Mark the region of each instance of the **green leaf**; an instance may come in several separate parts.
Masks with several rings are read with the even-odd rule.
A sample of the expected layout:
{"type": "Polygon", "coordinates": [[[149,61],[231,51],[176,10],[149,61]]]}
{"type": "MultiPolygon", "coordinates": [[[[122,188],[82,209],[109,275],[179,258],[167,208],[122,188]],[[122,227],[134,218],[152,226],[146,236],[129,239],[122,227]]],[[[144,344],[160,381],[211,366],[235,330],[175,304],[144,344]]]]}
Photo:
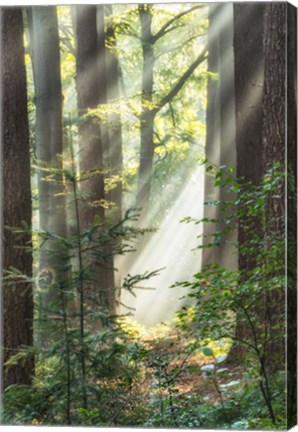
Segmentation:
{"type": "Polygon", "coordinates": [[[206,356],[213,356],[214,354],[212,349],[207,347],[205,347],[201,349],[202,353],[206,356]]]}

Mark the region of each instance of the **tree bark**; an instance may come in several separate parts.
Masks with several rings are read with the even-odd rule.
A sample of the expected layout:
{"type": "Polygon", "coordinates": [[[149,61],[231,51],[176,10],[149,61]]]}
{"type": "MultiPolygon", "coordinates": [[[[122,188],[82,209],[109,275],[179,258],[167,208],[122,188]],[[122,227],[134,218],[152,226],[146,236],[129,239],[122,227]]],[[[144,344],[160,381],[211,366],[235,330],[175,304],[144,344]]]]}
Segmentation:
{"type": "MultiPolygon", "coordinates": [[[[286,54],[287,46],[286,42],[287,26],[287,4],[277,3],[268,5],[265,10],[264,21],[264,59],[265,63],[264,76],[263,117],[262,142],[263,146],[262,159],[264,172],[278,162],[281,166],[285,170],[286,142],[286,54]]],[[[267,354],[271,367],[279,370],[284,361],[285,349],[284,339],[285,323],[281,324],[285,317],[283,316],[285,307],[285,292],[281,293],[274,290],[267,294],[265,301],[266,316],[270,326],[270,342],[267,348],[267,354]]],[[[280,255],[285,256],[286,237],[285,226],[285,211],[286,207],[285,194],[285,185],[283,182],[273,196],[269,195],[266,206],[265,242],[269,250],[273,235],[280,237],[284,244],[280,249],[280,255]]]]}
{"type": "MultiPolygon", "coordinates": [[[[65,192],[62,173],[63,161],[62,92],[60,72],[60,59],[58,25],[55,7],[48,6],[32,8],[33,60],[32,58],[35,87],[36,115],[35,135],[37,156],[40,167],[38,175],[39,207],[39,224],[41,229],[59,236],[66,236],[66,221],[65,192]],[[46,170],[53,168],[52,172],[46,170]]],[[[49,291],[45,298],[46,301],[56,299],[58,294],[52,291],[51,282],[64,278],[64,269],[60,259],[57,255],[62,247],[56,240],[47,240],[41,248],[39,257],[40,283],[41,287],[45,286],[49,291]]]]}
{"type": "MultiPolygon", "coordinates": [[[[31,247],[31,236],[29,232],[22,235],[16,234],[9,227],[21,227],[23,221],[30,230],[32,211],[31,207],[30,162],[26,83],[26,75],[24,61],[22,10],[18,8],[3,8],[1,12],[2,26],[2,128],[3,149],[2,174],[3,196],[3,273],[13,267],[30,278],[32,274],[32,255],[30,250],[24,250],[31,247]]],[[[3,323],[3,335],[2,344],[4,348],[2,360],[4,364],[13,355],[25,348],[33,345],[33,295],[31,283],[17,283],[14,287],[3,281],[2,301],[3,323]]],[[[34,366],[33,356],[26,359],[24,363],[13,366],[3,376],[3,389],[13,384],[30,384],[34,366]]],[[[2,364],[2,374],[4,369],[2,364]]]]}
{"type": "MultiPolygon", "coordinates": [[[[262,121],[263,117],[262,106],[264,74],[264,64],[263,47],[264,15],[265,5],[261,3],[234,3],[234,44],[235,66],[235,96],[236,130],[237,178],[243,178],[244,182],[259,183],[263,173],[262,154],[262,121]]],[[[255,264],[255,256],[240,251],[238,255],[238,267],[245,279],[245,273],[253,268],[255,264]]],[[[246,219],[240,218],[238,226],[238,245],[244,245],[249,239],[246,227],[250,222],[246,219]]],[[[236,326],[235,335],[237,339],[244,340],[251,336],[249,328],[246,323],[242,323],[236,316],[236,326]]],[[[245,350],[243,345],[235,344],[229,354],[230,360],[240,359],[245,350]]],[[[256,230],[257,226],[253,225],[251,229],[256,230]]]]}
{"type": "Polygon", "coordinates": [[[286,160],[288,177],[287,186],[287,224],[286,228],[287,238],[287,294],[286,298],[287,302],[287,312],[286,316],[288,333],[286,345],[287,359],[287,414],[288,428],[294,427],[297,423],[297,315],[297,289],[296,285],[297,277],[297,124],[296,122],[297,116],[297,9],[291,5],[287,4],[287,41],[286,58],[287,100],[286,113],[287,147],[286,160]]]}
{"type": "MultiPolygon", "coordinates": [[[[108,103],[108,96],[109,76],[107,68],[107,53],[105,27],[105,12],[104,10],[106,6],[100,4],[97,8],[97,21],[98,43],[98,78],[100,91],[99,94],[99,104],[106,107],[108,103]]],[[[104,250],[106,257],[101,273],[99,277],[104,280],[103,287],[108,308],[110,312],[115,313],[116,309],[115,291],[114,268],[113,245],[111,240],[104,246],[104,250]]],[[[110,159],[112,144],[109,133],[110,126],[108,122],[108,116],[106,112],[101,125],[101,131],[103,144],[106,148],[108,156],[108,159],[110,159]]],[[[108,218],[107,214],[105,214],[105,218],[109,224],[113,223],[112,219],[108,218]]],[[[105,199],[108,200],[108,196],[104,190],[105,199]]],[[[108,177],[109,173],[105,175],[108,177]]]]}
{"type": "MultiPolygon", "coordinates": [[[[82,177],[80,185],[82,206],[80,214],[81,230],[86,230],[99,221],[104,224],[105,220],[104,202],[105,198],[103,168],[103,142],[102,129],[98,118],[84,117],[89,108],[96,108],[101,104],[106,103],[107,92],[106,85],[105,50],[103,33],[99,39],[97,29],[97,6],[76,6],[77,72],[76,81],[78,108],[80,120],[79,125],[80,151],[80,169],[82,177]],[[86,173],[95,171],[88,179],[84,180],[86,173]]],[[[97,259],[94,263],[94,287],[89,289],[94,293],[94,289],[99,296],[103,307],[113,313],[115,309],[115,293],[113,279],[113,266],[111,260],[110,251],[107,258],[97,259]]],[[[109,245],[98,244],[98,248],[102,248],[103,256],[106,246],[109,250],[109,245]]],[[[98,17],[103,19],[103,10],[101,5],[98,12],[98,17]]],[[[101,29],[104,24],[101,22],[101,29]]]]}
{"type": "Polygon", "coordinates": [[[152,170],[153,166],[154,144],[153,138],[154,130],[154,119],[155,115],[152,110],[153,92],[153,82],[154,64],[155,60],[154,55],[154,43],[151,29],[152,19],[152,5],[139,5],[139,14],[141,26],[141,34],[143,58],[142,79],[142,113],[140,117],[140,163],[138,175],[138,180],[136,204],[141,211],[141,221],[146,220],[148,210],[150,194],[152,170]]]}
{"type": "MultiPolygon", "coordinates": [[[[77,69],[76,81],[78,109],[80,120],[79,126],[80,144],[80,171],[103,170],[103,161],[101,132],[98,120],[89,117],[83,118],[89,108],[96,108],[100,102],[100,83],[98,79],[98,69],[97,65],[98,59],[97,31],[96,22],[96,6],[77,6],[76,11],[77,69]]],[[[84,198],[84,203],[85,209],[82,209],[81,221],[82,229],[86,229],[90,225],[94,223],[94,217],[99,216],[103,221],[104,217],[104,209],[102,202],[104,199],[104,184],[102,171],[88,179],[80,183],[82,193],[87,194],[84,198]],[[97,202],[96,206],[91,204],[97,202]]]]}
{"type": "MultiPolygon", "coordinates": [[[[233,51],[233,10],[230,4],[221,5],[214,4],[209,6],[208,49],[208,70],[212,75],[208,78],[207,89],[208,100],[207,109],[207,129],[205,153],[208,161],[218,167],[223,166],[227,168],[231,166],[235,167],[236,163],[234,104],[234,90],[233,51]]],[[[234,270],[237,266],[237,256],[233,251],[236,233],[232,232],[225,235],[219,247],[205,248],[202,255],[203,266],[216,262],[228,269],[234,270]]],[[[222,202],[231,198],[222,188],[214,187],[214,176],[205,175],[205,201],[211,201],[215,200],[222,202]]],[[[212,235],[223,228],[221,223],[204,223],[204,240],[205,244],[213,241],[212,235]]],[[[213,219],[222,217],[218,206],[204,206],[204,216],[213,219]]]]}
{"type": "MultiPolygon", "coordinates": [[[[263,54],[263,30],[264,4],[260,3],[234,3],[234,40],[235,62],[235,98],[236,120],[237,165],[237,177],[244,177],[246,181],[251,181],[257,185],[262,177],[261,139],[262,133],[262,108],[263,86],[264,63],[263,54]]],[[[242,261],[246,257],[239,257],[239,267],[242,268],[248,263],[242,261]]],[[[239,241],[241,241],[242,233],[240,229],[239,234],[239,241]]]]}
{"type": "MultiPolygon", "coordinates": [[[[114,179],[115,187],[110,192],[109,198],[115,205],[112,220],[115,224],[122,220],[122,179],[123,163],[122,140],[122,133],[121,114],[112,111],[108,116],[110,147],[109,157],[110,165],[110,175],[116,179],[114,179]]],[[[117,48],[116,37],[113,26],[110,22],[108,22],[105,37],[107,45],[106,51],[108,88],[108,99],[109,103],[117,103],[120,97],[119,80],[119,75],[120,67],[116,52],[117,48]]],[[[106,17],[108,20],[112,15],[112,5],[105,5],[106,17]]]]}

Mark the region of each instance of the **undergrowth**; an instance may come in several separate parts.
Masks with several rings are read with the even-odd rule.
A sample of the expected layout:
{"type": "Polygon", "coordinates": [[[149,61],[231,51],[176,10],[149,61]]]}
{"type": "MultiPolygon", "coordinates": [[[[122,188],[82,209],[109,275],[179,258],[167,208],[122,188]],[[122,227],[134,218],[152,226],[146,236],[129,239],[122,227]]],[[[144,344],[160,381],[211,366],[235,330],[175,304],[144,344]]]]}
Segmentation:
{"type": "MultiPolygon", "coordinates": [[[[249,224],[243,217],[244,229],[249,231],[254,220],[258,221],[259,230],[249,236],[245,243],[236,246],[239,252],[254,256],[254,265],[245,273],[238,270],[229,271],[216,264],[207,266],[189,280],[176,283],[173,289],[185,292],[186,297],[192,300],[192,305],[180,309],[172,322],[148,330],[128,317],[111,314],[102,303],[100,297],[82,289],[92,282],[92,272],[86,263],[73,270],[68,268],[67,278],[51,280],[51,289],[57,296],[41,311],[40,295],[36,295],[35,347],[22,350],[9,360],[6,367],[25,360],[28,355],[35,354],[35,372],[32,385],[13,385],[4,390],[3,423],[18,425],[57,425],[116,426],[254,429],[282,429],[286,428],[285,403],[285,375],[283,359],[271,350],[283,337],[284,317],[278,308],[278,319],[263,321],[264,316],[268,317],[268,305],[264,299],[280,297],[284,293],[283,256],[284,239],[276,233],[267,218],[266,203],[270,197],[277,200],[284,175],[276,165],[265,176],[260,186],[246,185],[234,178],[231,172],[217,171],[215,178],[216,186],[229,188],[237,197],[229,202],[211,204],[223,206],[221,221],[233,229],[243,208],[249,216],[249,224]],[[235,334],[235,320],[248,328],[248,335],[239,339],[235,334]],[[243,347],[241,360],[230,357],[235,344],[243,347]],[[260,230],[267,235],[259,237],[260,230]]],[[[55,242],[62,244],[64,253],[77,256],[78,248],[100,255],[110,240],[113,247],[108,248],[111,254],[126,253],[131,239],[137,235],[128,223],[130,219],[129,213],[123,222],[114,227],[107,227],[97,222],[87,230],[70,239],[55,238],[55,242]]],[[[124,282],[124,288],[132,291],[137,282],[152,275],[147,274],[128,277],[124,282]]],[[[217,247],[224,239],[224,233],[216,232],[206,247],[217,247]]],[[[44,241],[53,240],[50,233],[38,233],[44,241]]],[[[8,276],[12,282],[21,275],[12,273],[8,276]]],[[[68,179],[74,182],[76,177],[73,172],[68,179]]],[[[203,223],[189,220],[185,222],[203,223]]]]}

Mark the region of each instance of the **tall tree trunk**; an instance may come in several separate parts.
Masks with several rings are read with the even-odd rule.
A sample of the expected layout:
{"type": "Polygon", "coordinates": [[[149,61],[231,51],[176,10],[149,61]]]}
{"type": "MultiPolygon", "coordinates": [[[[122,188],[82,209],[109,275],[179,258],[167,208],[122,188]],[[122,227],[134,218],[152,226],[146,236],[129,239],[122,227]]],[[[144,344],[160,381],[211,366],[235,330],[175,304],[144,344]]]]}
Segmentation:
{"type": "MultiPolygon", "coordinates": [[[[262,108],[264,65],[263,52],[263,21],[265,5],[261,3],[234,3],[234,40],[235,62],[235,98],[236,120],[237,165],[237,177],[244,177],[246,181],[251,181],[256,184],[258,184],[262,176],[261,140],[262,130],[262,108]]],[[[239,268],[244,268],[247,263],[244,257],[239,257],[239,268]]],[[[242,233],[240,229],[239,234],[239,241],[241,241],[242,233]]]]}
{"type": "MultiPolygon", "coordinates": [[[[96,10],[96,6],[77,6],[76,11],[77,69],[76,81],[77,95],[77,101],[80,119],[79,127],[80,143],[80,171],[103,170],[103,165],[102,142],[99,121],[90,117],[83,118],[89,108],[95,108],[100,104],[100,84],[98,77],[98,48],[97,41],[96,10]]],[[[82,193],[87,194],[81,216],[82,229],[86,229],[90,225],[94,223],[94,217],[98,216],[104,221],[104,209],[102,202],[104,199],[104,184],[102,171],[91,178],[82,182],[80,186],[82,193]],[[97,202],[97,206],[92,205],[93,202],[97,202]]]]}
{"type": "MultiPolygon", "coordinates": [[[[109,198],[115,205],[112,220],[115,224],[122,220],[122,179],[123,163],[122,140],[122,132],[121,115],[117,112],[112,111],[108,116],[110,147],[109,161],[110,165],[110,174],[114,179],[115,187],[110,192],[109,198]]],[[[105,36],[107,45],[106,54],[107,67],[108,101],[116,104],[120,97],[119,81],[120,73],[120,67],[117,55],[117,48],[115,32],[112,23],[108,22],[105,36]]],[[[109,19],[112,15],[112,5],[105,5],[106,18],[109,19]]]]}
{"type": "MultiPolygon", "coordinates": [[[[206,157],[210,163],[227,168],[236,164],[234,105],[234,87],[233,54],[233,12],[231,4],[211,4],[209,8],[208,49],[208,70],[212,75],[208,78],[207,91],[208,96],[207,117],[206,157]]],[[[216,262],[226,268],[233,269],[237,268],[237,258],[232,249],[235,242],[235,232],[226,234],[220,246],[203,249],[203,266],[216,262]]],[[[222,189],[214,187],[214,178],[207,175],[205,179],[205,201],[211,201],[215,200],[223,202],[231,197],[222,189]]],[[[220,223],[209,223],[204,225],[204,241],[208,243],[213,240],[211,236],[222,227],[220,223]]],[[[206,206],[204,210],[204,216],[213,219],[222,216],[219,210],[219,206],[206,206]]]]}
{"type": "MultiPolygon", "coordinates": [[[[265,64],[263,108],[263,133],[262,137],[263,145],[263,168],[271,167],[278,162],[283,170],[287,168],[286,156],[289,154],[286,149],[287,144],[289,153],[294,157],[295,133],[296,128],[295,107],[293,103],[294,93],[293,66],[291,71],[287,74],[287,60],[293,61],[294,54],[287,44],[287,3],[268,4],[265,11],[264,28],[264,56],[265,64]],[[294,112],[287,112],[287,94],[289,97],[288,108],[292,108],[294,112]],[[285,82],[288,77],[290,82],[285,82]]],[[[270,325],[270,343],[267,350],[270,358],[270,364],[280,369],[284,361],[285,351],[284,334],[286,327],[284,313],[285,309],[286,293],[274,290],[267,294],[266,303],[267,318],[270,325]]],[[[267,248],[270,249],[273,236],[280,238],[283,244],[279,249],[279,253],[285,257],[286,248],[286,185],[284,182],[274,194],[269,196],[266,206],[267,219],[265,229],[265,237],[267,248]]],[[[284,271],[276,270],[276,276],[282,276],[284,271]]],[[[289,167],[293,174],[292,163],[290,162],[289,167]]],[[[289,279],[290,286],[294,280],[289,279]]],[[[292,28],[292,32],[296,29],[292,28]]]]}
{"type": "MultiPolygon", "coordinates": [[[[81,173],[95,171],[92,176],[80,182],[82,198],[81,221],[81,229],[85,230],[97,222],[97,218],[105,222],[104,199],[105,199],[103,169],[103,145],[102,132],[98,118],[84,117],[89,108],[95,108],[102,103],[106,103],[106,85],[104,49],[104,42],[102,38],[98,39],[97,26],[97,6],[76,6],[77,69],[76,82],[78,106],[80,121],[79,125],[80,147],[80,169],[81,173]],[[99,68],[99,56],[101,52],[102,56],[99,68]]],[[[102,301],[102,306],[111,312],[115,311],[114,287],[111,283],[111,274],[113,270],[110,258],[98,261],[94,266],[94,277],[95,289],[102,301]]],[[[99,19],[104,12],[99,8],[99,19]]],[[[105,245],[98,245],[104,249],[105,245]]]]}
{"type": "MultiPolygon", "coordinates": [[[[219,13],[222,18],[219,39],[219,71],[220,93],[219,99],[220,115],[220,161],[219,166],[225,167],[225,171],[230,167],[236,168],[236,135],[235,112],[234,74],[233,29],[233,5],[228,2],[219,6],[219,13]]],[[[224,235],[219,250],[220,255],[219,262],[223,267],[230,270],[234,270],[238,268],[238,258],[235,252],[235,244],[237,240],[237,231],[233,229],[224,235]]],[[[220,188],[220,202],[223,203],[234,198],[225,188],[220,188]]],[[[226,224],[222,223],[218,225],[220,231],[226,228],[226,224]]],[[[218,216],[228,216],[228,210],[222,213],[218,216]]]]}
{"type": "Polygon", "coordinates": [[[35,131],[36,152],[39,167],[38,178],[39,213],[39,226],[41,230],[50,233],[50,238],[46,233],[46,240],[41,239],[41,245],[39,251],[39,286],[40,290],[39,331],[38,335],[41,344],[48,344],[47,323],[51,316],[50,311],[55,312],[61,309],[61,292],[59,288],[67,279],[65,268],[68,262],[68,251],[63,248],[63,243],[54,236],[66,237],[67,233],[66,222],[66,202],[64,182],[62,171],[63,167],[63,134],[62,111],[62,90],[60,72],[60,58],[58,26],[56,7],[49,6],[45,7],[33,7],[27,11],[29,19],[30,33],[32,39],[31,43],[32,61],[35,90],[36,116],[35,131]]]}
{"type": "MultiPolygon", "coordinates": [[[[59,171],[62,167],[63,144],[62,119],[62,93],[60,71],[60,58],[58,28],[57,16],[55,7],[33,7],[33,50],[34,56],[33,61],[35,74],[36,126],[36,139],[37,155],[42,164],[53,166],[59,171]]],[[[40,213],[40,226],[59,235],[65,235],[66,231],[65,210],[65,200],[63,182],[62,177],[57,173],[55,177],[58,182],[51,182],[47,181],[47,175],[42,172],[39,177],[40,213]]],[[[47,253],[41,257],[41,261],[46,260],[41,266],[47,265],[47,253]]]]}
{"type": "MultiPolygon", "coordinates": [[[[262,166],[262,106],[264,71],[263,44],[263,25],[265,5],[261,3],[234,3],[234,44],[235,66],[235,100],[236,124],[237,177],[258,185],[263,173],[262,166]]],[[[255,257],[245,253],[238,253],[238,267],[245,277],[245,273],[253,268],[255,264],[255,257]]],[[[249,330],[247,324],[240,321],[237,316],[235,336],[241,340],[249,338],[249,330]]],[[[244,244],[248,241],[246,226],[249,222],[240,218],[238,226],[238,241],[240,245],[244,244]]],[[[240,358],[244,351],[242,346],[235,344],[230,353],[231,360],[240,358]]],[[[256,225],[252,229],[257,229],[256,225]]]]}
{"type": "MultiPolygon", "coordinates": [[[[220,53],[219,48],[219,27],[220,17],[218,4],[209,4],[208,48],[208,72],[212,74],[208,77],[207,86],[208,104],[207,102],[206,123],[207,128],[206,137],[206,144],[205,151],[206,157],[210,163],[215,163],[218,167],[220,163],[220,114],[219,97],[220,93],[219,76],[219,57],[220,53]]],[[[205,192],[204,190],[205,201],[214,200],[219,200],[219,188],[215,189],[213,185],[214,181],[213,177],[206,175],[205,178],[205,192]]],[[[209,248],[203,249],[202,260],[202,266],[215,262],[219,262],[219,248],[209,248]]],[[[213,225],[205,223],[203,228],[204,242],[209,243],[211,234],[217,229],[213,225]]],[[[217,215],[217,208],[213,206],[205,206],[204,211],[204,217],[215,219],[217,215]]]]}
{"type": "MultiPolygon", "coordinates": [[[[62,120],[62,93],[60,73],[60,59],[58,27],[56,7],[32,7],[33,45],[33,66],[35,86],[36,116],[35,136],[38,159],[41,165],[41,170],[38,177],[39,201],[39,220],[40,228],[60,236],[66,236],[66,221],[65,198],[62,170],[63,141],[62,120]],[[51,167],[54,169],[53,173],[46,172],[43,167],[47,169],[51,167]],[[52,181],[48,180],[52,175],[52,181]]],[[[61,245],[46,241],[40,251],[39,264],[41,274],[46,276],[50,272],[49,278],[64,274],[56,255],[52,250],[57,252],[61,245]]]]}
{"type": "MultiPolygon", "coordinates": [[[[99,104],[103,106],[107,106],[108,100],[108,93],[109,77],[107,69],[107,54],[105,28],[105,6],[100,4],[97,8],[98,53],[98,79],[100,87],[99,98],[99,104]]],[[[102,276],[104,280],[104,284],[103,288],[105,292],[105,296],[109,311],[115,313],[116,309],[115,296],[114,263],[113,250],[112,242],[107,242],[104,248],[106,257],[102,272],[102,276]]],[[[102,138],[109,156],[111,153],[111,147],[112,145],[109,134],[109,127],[107,113],[103,119],[101,128],[102,138]]],[[[108,220],[107,214],[105,218],[109,224],[113,222],[112,220],[108,220]]],[[[109,199],[108,198],[105,193],[105,199],[109,199]]]]}
{"type": "Polygon", "coordinates": [[[290,428],[297,424],[297,316],[297,289],[296,285],[297,277],[297,125],[296,121],[297,117],[297,17],[297,9],[288,3],[287,6],[287,43],[286,56],[287,104],[286,108],[287,116],[286,122],[287,138],[287,149],[286,160],[288,177],[287,186],[287,224],[286,228],[287,242],[287,295],[286,299],[287,303],[287,313],[286,317],[288,334],[286,347],[287,351],[287,417],[288,423],[287,427],[290,428]],[[292,177],[292,184],[289,182],[292,177]]]}
{"type": "MultiPolygon", "coordinates": [[[[21,236],[15,233],[8,227],[21,227],[23,222],[30,228],[32,214],[31,201],[29,137],[27,107],[26,82],[26,76],[24,60],[22,11],[18,8],[3,8],[1,12],[2,44],[2,128],[3,149],[2,174],[3,196],[3,268],[4,272],[12,267],[29,277],[32,275],[32,253],[24,249],[31,246],[31,236],[28,232],[21,236]]],[[[16,283],[15,288],[4,281],[2,295],[3,329],[2,344],[4,348],[2,359],[4,363],[13,355],[17,353],[24,347],[33,345],[33,298],[32,285],[28,283],[16,283]]],[[[2,383],[4,388],[13,384],[30,384],[34,366],[33,357],[12,367],[4,374],[2,383]]],[[[4,369],[2,364],[2,374],[4,369]]]]}
{"type": "Polygon", "coordinates": [[[154,53],[154,45],[153,36],[151,31],[152,17],[152,5],[139,5],[139,14],[141,26],[141,34],[143,58],[142,81],[142,113],[140,117],[140,163],[138,175],[138,180],[136,206],[141,209],[142,219],[146,220],[148,210],[153,163],[154,147],[153,137],[154,131],[154,120],[155,114],[150,106],[153,96],[153,89],[154,53]]]}

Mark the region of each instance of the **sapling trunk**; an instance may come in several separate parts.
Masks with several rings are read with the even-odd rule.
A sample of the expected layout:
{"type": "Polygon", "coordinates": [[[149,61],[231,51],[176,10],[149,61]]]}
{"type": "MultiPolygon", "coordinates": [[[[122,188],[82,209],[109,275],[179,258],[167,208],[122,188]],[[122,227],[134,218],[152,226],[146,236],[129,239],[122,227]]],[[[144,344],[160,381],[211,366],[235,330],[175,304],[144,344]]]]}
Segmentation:
{"type": "Polygon", "coordinates": [[[78,290],[79,298],[79,313],[80,333],[81,365],[81,369],[83,384],[82,388],[83,404],[83,408],[87,409],[88,404],[87,403],[86,380],[86,369],[84,349],[84,321],[85,317],[84,302],[84,294],[83,271],[83,260],[81,239],[80,216],[78,198],[77,183],[76,168],[74,159],[74,155],[72,143],[70,141],[70,149],[72,168],[72,183],[74,199],[77,233],[77,245],[78,251],[79,271],[78,290]]]}
{"type": "Polygon", "coordinates": [[[240,306],[248,320],[253,335],[254,349],[258,359],[260,365],[259,374],[261,379],[260,383],[260,387],[262,395],[264,399],[269,412],[269,414],[273,424],[277,423],[276,422],[274,410],[272,404],[272,400],[268,376],[265,363],[265,359],[259,348],[258,338],[256,329],[252,320],[248,312],[246,307],[239,301],[240,306]]]}
{"type": "Polygon", "coordinates": [[[70,410],[71,404],[71,376],[70,353],[70,348],[68,330],[68,325],[67,320],[68,322],[67,309],[67,301],[65,297],[63,282],[60,286],[60,292],[62,311],[63,325],[65,340],[66,358],[65,362],[66,364],[67,380],[67,384],[66,407],[66,421],[70,426],[71,422],[70,410]]]}

